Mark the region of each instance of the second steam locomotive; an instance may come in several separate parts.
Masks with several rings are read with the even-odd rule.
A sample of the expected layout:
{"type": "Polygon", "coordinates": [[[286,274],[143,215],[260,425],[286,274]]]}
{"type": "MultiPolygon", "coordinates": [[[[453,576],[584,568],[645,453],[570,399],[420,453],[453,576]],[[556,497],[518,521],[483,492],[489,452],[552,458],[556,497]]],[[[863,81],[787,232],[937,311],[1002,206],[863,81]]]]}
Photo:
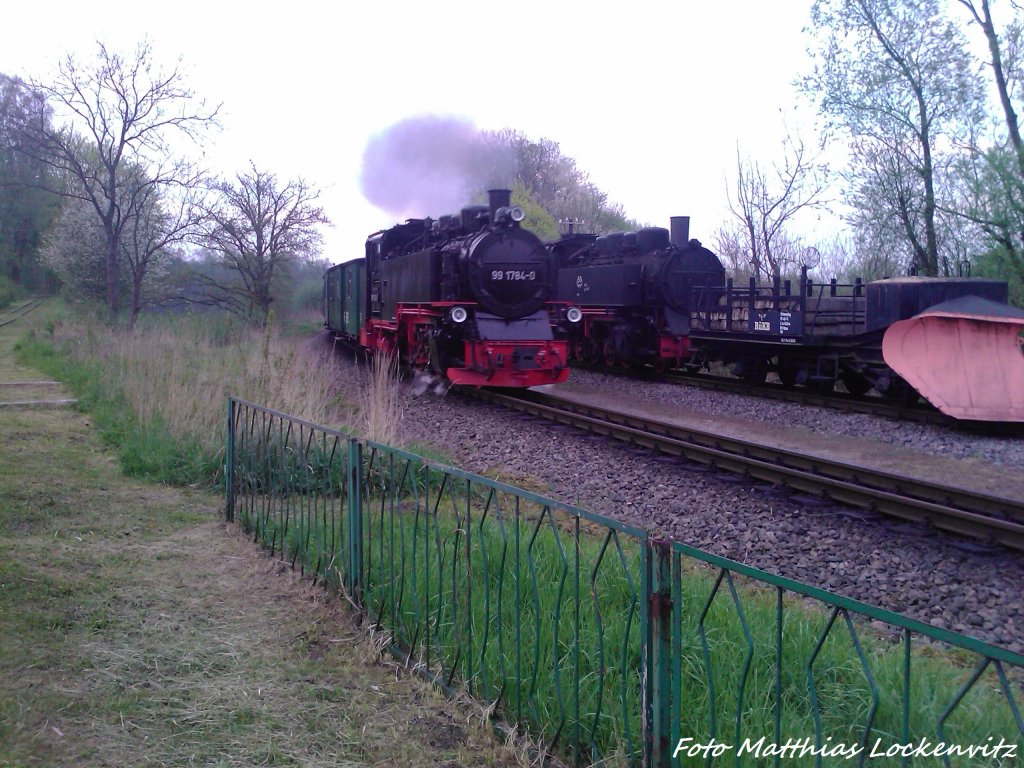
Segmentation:
{"type": "Polygon", "coordinates": [[[524,212],[512,204],[509,190],[490,190],[488,205],[467,206],[456,215],[411,220],[371,235],[366,242],[365,257],[330,268],[324,278],[324,325],[338,336],[373,352],[396,353],[408,368],[439,374],[454,384],[496,387],[522,387],[566,381],[568,346],[553,303],[554,257],[534,233],[520,227],[524,212]]]}

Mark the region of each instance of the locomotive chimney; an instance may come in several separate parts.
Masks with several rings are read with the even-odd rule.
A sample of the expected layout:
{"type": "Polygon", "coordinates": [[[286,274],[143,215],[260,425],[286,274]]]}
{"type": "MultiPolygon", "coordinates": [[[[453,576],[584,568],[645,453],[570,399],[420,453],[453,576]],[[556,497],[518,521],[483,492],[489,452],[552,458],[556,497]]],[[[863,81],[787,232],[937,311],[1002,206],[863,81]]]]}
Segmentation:
{"type": "Polygon", "coordinates": [[[672,216],[670,222],[670,242],[677,247],[684,247],[689,241],[689,216],[672,216]]]}
{"type": "Polygon", "coordinates": [[[511,191],[507,189],[493,189],[488,191],[489,203],[490,222],[494,224],[497,220],[496,216],[498,209],[503,207],[508,208],[511,204],[511,191]]]}

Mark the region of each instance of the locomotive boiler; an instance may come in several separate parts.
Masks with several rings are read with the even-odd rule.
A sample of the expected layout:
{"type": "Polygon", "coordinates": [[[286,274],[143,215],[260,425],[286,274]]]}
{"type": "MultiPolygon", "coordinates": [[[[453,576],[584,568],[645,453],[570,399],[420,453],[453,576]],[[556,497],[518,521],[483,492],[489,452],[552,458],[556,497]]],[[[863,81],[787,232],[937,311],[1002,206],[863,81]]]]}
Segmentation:
{"type": "Polygon", "coordinates": [[[329,268],[324,279],[324,325],[338,336],[374,352],[396,353],[410,369],[433,372],[460,386],[522,387],[566,381],[569,374],[567,363],[568,344],[559,325],[553,320],[558,310],[553,303],[554,258],[534,234],[520,226],[524,212],[512,204],[509,190],[490,190],[488,205],[469,205],[456,215],[411,220],[368,236],[364,258],[329,268]]]}

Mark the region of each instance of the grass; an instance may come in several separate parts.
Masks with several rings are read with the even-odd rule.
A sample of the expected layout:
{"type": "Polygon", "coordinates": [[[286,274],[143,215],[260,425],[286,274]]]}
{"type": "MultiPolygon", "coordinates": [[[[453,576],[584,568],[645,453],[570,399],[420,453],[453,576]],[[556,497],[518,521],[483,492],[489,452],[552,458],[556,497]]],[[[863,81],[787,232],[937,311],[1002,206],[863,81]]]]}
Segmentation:
{"type": "MultiPolygon", "coordinates": [[[[599,754],[615,762],[638,751],[640,732],[640,546],[631,537],[573,524],[521,498],[466,481],[383,455],[364,471],[362,602],[414,664],[461,684],[503,716],[571,753],[576,739],[584,755],[599,754]],[[427,504],[426,487],[435,489],[427,504]]],[[[774,741],[776,594],[740,580],[719,580],[717,571],[688,562],[676,600],[678,631],[671,662],[678,665],[677,711],[680,734],[707,744],[711,737],[739,745],[746,738],[774,741]],[[743,713],[737,728],[741,684],[743,713]]],[[[886,748],[902,739],[903,649],[856,622],[852,633],[841,616],[814,655],[828,620],[828,611],[791,598],[785,605],[783,648],[781,739],[815,738],[816,728],[807,672],[812,659],[822,738],[852,746],[860,744],[872,705],[869,678],[879,687],[879,704],[871,732],[886,748]]],[[[285,560],[295,560],[339,584],[348,566],[349,529],[337,473],[333,476],[331,501],[321,497],[317,477],[330,473],[326,462],[278,448],[256,463],[241,460],[239,506],[245,525],[285,560]],[[290,456],[285,466],[269,457],[290,456]],[[312,467],[312,477],[297,470],[312,467]]],[[[919,643],[912,658],[911,739],[938,742],[937,725],[976,660],[919,643]]],[[[1020,741],[1013,714],[991,669],[966,697],[945,725],[946,739],[962,745],[1020,741]]],[[[994,765],[998,762],[954,760],[953,765],[994,765]]],[[[813,757],[786,760],[787,764],[814,765],[813,757]]],[[[923,759],[914,764],[939,765],[939,761],[923,759]]]]}
{"type": "Polygon", "coordinates": [[[57,305],[40,328],[34,329],[17,344],[18,359],[66,383],[80,401],[80,409],[91,413],[104,441],[117,449],[121,467],[128,475],[184,485],[200,484],[209,487],[219,483],[223,454],[225,399],[230,393],[319,423],[329,419],[356,423],[360,417],[338,393],[327,364],[280,336],[272,325],[260,333],[220,320],[203,317],[167,318],[141,323],[134,333],[123,332],[57,305]]]}
{"type": "MultiPolygon", "coordinates": [[[[364,765],[462,766],[514,764],[516,758],[497,745],[474,711],[442,699],[427,685],[378,662],[379,648],[338,603],[265,556],[249,542],[223,527],[221,495],[125,478],[116,457],[98,440],[91,416],[64,409],[3,410],[0,420],[0,687],[0,766],[201,765],[282,765],[327,766],[364,765]]],[[[0,329],[0,382],[40,379],[41,372],[13,359],[14,326],[0,329]]],[[[48,338],[47,321],[33,314],[26,318],[37,337],[48,338]]]]}
{"type": "Polygon", "coordinates": [[[21,294],[20,287],[6,276],[0,273],[0,310],[7,308],[17,300],[21,294]]]}
{"type": "Polygon", "coordinates": [[[399,366],[397,354],[379,354],[374,357],[370,364],[368,386],[361,392],[363,421],[362,435],[367,439],[388,445],[397,445],[400,425],[403,413],[402,401],[400,391],[399,366]]]}
{"type": "MultiPolygon", "coordinates": [[[[380,617],[396,643],[406,648],[411,663],[453,673],[481,700],[562,748],[579,730],[587,757],[598,753],[614,764],[636,751],[640,739],[639,548],[626,537],[609,538],[585,526],[577,538],[565,520],[542,516],[526,502],[519,521],[497,518],[485,489],[451,485],[439,514],[409,511],[409,488],[390,496],[378,495],[388,476],[377,470],[366,499],[364,598],[372,617],[380,617]],[[574,581],[576,551],[580,558],[580,592],[574,581]]],[[[97,325],[55,318],[21,345],[20,356],[71,382],[111,444],[119,447],[120,466],[135,474],[206,486],[218,478],[226,392],[319,422],[351,424],[351,430],[385,443],[394,442],[402,416],[390,360],[379,361],[368,374],[367,395],[337,392],[329,371],[308,354],[299,354],[272,331],[253,336],[220,324],[189,320],[160,324],[126,337],[97,325]]],[[[701,739],[734,737],[741,671],[748,665],[746,631],[756,640],[745,685],[741,735],[773,737],[775,599],[745,584],[736,587],[742,614],[733,602],[727,584],[720,584],[703,623],[699,617],[714,588],[715,575],[693,566],[684,580],[678,644],[680,734],[701,739]],[[709,676],[717,692],[712,705],[709,676]]],[[[347,557],[340,506],[321,506],[316,477],[339,490],[345,471],[282,443],[248,468],[243,505],[257,536],[291,558],[338,585],[347,557]],[[285,507],[272,505],[266,493],[269,469],[279,490],[288,477],[304,485],[287,491],[285,507]]],[[[856,744],[868,710],[867,679],[841,619],[814,665],[825,737],[856,744]]],[[[799,603],[786,608],[783,736],[814,737],[805,668],[827,617],[799,603]]],[[[914,655],[913,734],[928,733],[968,673],[962,659],[927,648],[914,655]]],[[[947,729],[961,743],[984,743],[989,734],[1015,734],[1012,715],[990,675],[968,696],[947,729]]],[[[869,632],[858,631],[871,670],[884,689],[874,730],[893,744],[899,733],[900,651],[869,632]]],[[[247,705],[231,715],[238,728],[259,722],[258,711],[247,705]]],[[[89,613],[91,623],[104,627],[111,617],[101,608],[89,613]]],[[[330,702],[339,693],[318,686],[313,698],[330,702]]],[[[433,468],[424,477],[437,489],[445,474],[433,468]]],[[[42,582],[46,593],[61,594],[61,583],[42,582]]],[[[516,502],[507,497],[497,502],[510,511],[516,502]]],[[[259,759],[273,762],[286,757],[269,753],[259,759]]]]}

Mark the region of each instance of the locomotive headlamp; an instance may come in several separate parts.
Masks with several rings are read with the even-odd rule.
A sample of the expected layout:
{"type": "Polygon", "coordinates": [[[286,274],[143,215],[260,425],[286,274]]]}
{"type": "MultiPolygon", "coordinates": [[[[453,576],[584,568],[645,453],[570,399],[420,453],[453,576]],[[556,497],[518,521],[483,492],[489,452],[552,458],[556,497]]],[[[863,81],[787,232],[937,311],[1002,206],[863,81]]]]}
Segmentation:
{"type": "Polygon", "coordinates": [[[464,307],[456,306],[449,311],[449,317],[454,323],[459,324],[465,322],[468,317],[468,312],[464,307]]]}
{"type": "Polygon", "coordinates": [[[507,225],[511,222],[520,222],[524,220],[525,216],[524,210],[518,206],[502,206],[495,211],[495,223],[499,225],[507,225]]]}
{"type": "Polygon", "coordinates": [[[579,322],[582,318],[582,311],[577,307],[573,306],[568,308],[566,312],[566,318],[569,322],[574,324],[579,322]]]}

